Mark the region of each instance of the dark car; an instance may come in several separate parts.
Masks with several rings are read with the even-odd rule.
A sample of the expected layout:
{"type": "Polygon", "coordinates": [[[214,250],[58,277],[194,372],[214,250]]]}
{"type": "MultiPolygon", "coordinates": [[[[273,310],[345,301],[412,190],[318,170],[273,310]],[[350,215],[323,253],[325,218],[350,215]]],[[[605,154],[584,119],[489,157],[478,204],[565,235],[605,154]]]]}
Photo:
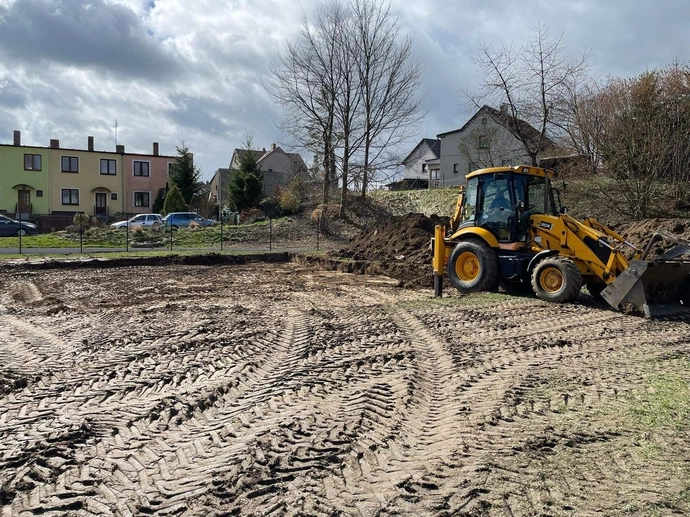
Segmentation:
{"type": "Polygon", "coordinates": [[[6,216],[0,214],[0,236],[34,235],[38,233],[37,226],[32,223],[22,221],[22,223],[6,216]]]}

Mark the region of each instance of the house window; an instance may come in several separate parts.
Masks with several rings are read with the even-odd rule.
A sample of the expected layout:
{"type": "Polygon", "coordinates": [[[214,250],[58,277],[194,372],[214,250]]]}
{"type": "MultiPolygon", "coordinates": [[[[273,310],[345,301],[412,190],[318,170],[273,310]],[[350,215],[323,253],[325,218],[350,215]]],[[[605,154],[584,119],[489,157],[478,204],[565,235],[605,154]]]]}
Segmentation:
{"type": "Polygon", "coordinates": [[[134,161],[134,176],[142,176],[149,177],[149,162],[139,161],[134,161]]]}
{"type": "Polygon", "coordinates": [[[134,191],[134,207],[150,207],[150,192],[138,192],[134,191]]]}
{"type": "Polygon", "coordinates": [[[61,159],[61,171],[71,173],[78,173],[79,169],[79,161],[78,157],[62,156],[61,159]]]}
{"type": "Polygon", "coordinates": [[[116,160],[112,159],[100,159],[100,175],[116,175],[116,160]]]}
{"type": "Polygon", "coordinates": [[[489,148],[489,140],[488,136],[480,136],[479,139],[479,148],[481,149],[485,149],[489,148]]]}
{"type": "Polygon", "coordinates": [[[39,198],[43,197],[43,190],[36,190],[36,197],[39,198]]]}
{"type": "Polygon", "coordinates": [[[79,205],[79,189],[61,189],[62,199],[62,205],[79,205]]]}
{"type": "Polygon", "coordinates": [[[486,117],[483,117],[481,122],[482,122],[483,125],[486,125],[487,123],[488,122],[486,117]]]}
{"type": "Polygon", "coordinates": [[[426,172],[427,168],[427,164],[425,163],[423,163],[422,166],[422,172],[426,172]]]}
{"type": "Polygon", "coordinates": [[[24,154],[24,170],[34,170],[38,171],[42,170],[41,155],[39,154],[24,154]]]}
{"type": "Polygon", "coordinates": [[[458,169],[458,165],[457,163],[453,165],[453,173],[456,174],[460,171],[458,169]]]}
{"type": "Polygon", "coordinates": [[[117,200],[118,198],[118,194],[114,192],[112,192],[111,195],[111,200],[117,200]]]}
{"type": "Polygon", "coordinates": [[[175,165],[174,162],[168,162],[168,175],[169,177],[171,173],[172,174],[174,166],[175,165]]]}

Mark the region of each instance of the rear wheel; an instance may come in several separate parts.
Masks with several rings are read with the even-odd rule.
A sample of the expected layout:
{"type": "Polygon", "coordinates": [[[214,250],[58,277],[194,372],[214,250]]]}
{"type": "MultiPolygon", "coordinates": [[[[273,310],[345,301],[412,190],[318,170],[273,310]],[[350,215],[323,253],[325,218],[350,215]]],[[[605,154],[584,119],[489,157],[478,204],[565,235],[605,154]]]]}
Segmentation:
{"type": "Polygon", "coordinates": [[[483,291],[493,291],[497,289],[499,277],[499,265],[497,255],[488,245],[472,241],[463,241],[456,245],[448,260],[448,273],[452,284],[462,293],[469,293],[483,291]]]}
{"type": "Polygon", "coordinates": [[[538,298],[547,301],[559,303],[566,302],[576,299],[582,286],[582,277],[581,273],[577,267],[571,260],[561,257],[548,257],[537,264],[532,273],[531,282],[533,290],[538,298]]]}
{"type": "Polygon", "coordinates": [[[25,236],[29,233],[24,229],[18,229],[16,232],[16,236],[25,236]]]}

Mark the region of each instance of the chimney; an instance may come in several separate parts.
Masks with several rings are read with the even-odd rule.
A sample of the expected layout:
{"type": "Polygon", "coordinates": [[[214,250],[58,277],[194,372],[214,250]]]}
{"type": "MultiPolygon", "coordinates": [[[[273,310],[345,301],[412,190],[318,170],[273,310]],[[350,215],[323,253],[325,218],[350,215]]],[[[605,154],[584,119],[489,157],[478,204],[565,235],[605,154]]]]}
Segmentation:
{"type": "Polygon", "coordinates": [[[271,148],[271,150],[275,150],[276,148],[276,144],[274,143],[272,143],[271,148]]]}
{"type": "Polygon", "coordinates": [[[153,156],[159,156],[159,143],[157,142],[153,142],[153,156]]]}
{"type": "Polygon", "coordinates": [[[502,103],[500,107],[500,112],[503,114],[509,114],[510,106],[510,104],[508,103],[502,103]]]}
{"type": "Polygon", "coordinates": [[[14,130],[13,137],[13,145],[16,146],[20,146],[21,144],[21,134],[19,130],[14,130]]]}
{"type": "Polygon", "coordinates": [[[94,151],[94,137],[92,136],[88,136],[88,151],[94,151]]]}
{"type": "Polygon", "coordinates": [[[50,147],[53,148],[59,148],[59,140],[57,139],[50,139],[50,147]]]}
{"type": "Polygon", "coordinates": [[[118,144],[117,146],[116,144],[116,153],[123,154],[125,153],[125,146],[123,145],[118,144]]]}

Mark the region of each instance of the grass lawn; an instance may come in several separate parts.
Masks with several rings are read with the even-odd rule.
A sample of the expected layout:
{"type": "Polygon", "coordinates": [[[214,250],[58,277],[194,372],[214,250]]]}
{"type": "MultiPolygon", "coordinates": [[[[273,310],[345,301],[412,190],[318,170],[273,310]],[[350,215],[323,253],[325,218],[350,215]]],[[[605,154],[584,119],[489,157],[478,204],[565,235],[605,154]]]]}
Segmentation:
{"type": "MultiPolygon", "coordinates": [[[[190,248],[200,248],[220,247],[221,237],[221,226],[202,228],[181,228],[176,230],[135,228],[130,230],[93,227],[86,229],[82,237],[82,243],[84,247],[123,248],[128,244],[133,248],[169,248],[171,235],[173,240],[173,247],[190,248]]],[[[268,220],[255,223],[237,226],[225,224],[222,229],[223,242],[227,244],[246,242],[253,247],[262,242],[268,243],[269,235],[268,220]]],[[[62,231],[52,233],[22,237],[22,248],[80,248],[80,234],[62,231]]],[[[0,248],[19,248],[19,237],[0,238],[0,248]]],[[[277,224],[278,220],[274,220],[272,224],[277,224]]]]}

